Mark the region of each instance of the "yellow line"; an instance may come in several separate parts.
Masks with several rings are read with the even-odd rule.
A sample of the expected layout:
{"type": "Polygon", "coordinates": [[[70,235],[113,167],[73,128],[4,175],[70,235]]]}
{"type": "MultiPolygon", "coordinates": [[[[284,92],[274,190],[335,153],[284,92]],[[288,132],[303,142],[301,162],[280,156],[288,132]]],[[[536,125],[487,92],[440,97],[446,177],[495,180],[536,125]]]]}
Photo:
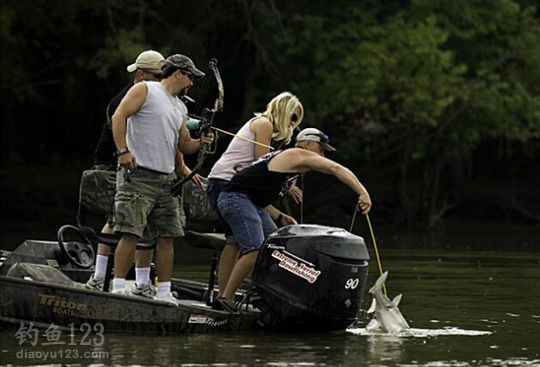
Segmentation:
{"type": "Polygon", "coordinates": [[[352,233],[353,229],[356,216],[357,210],[358,212],[358,208],[359,207],[355,206],[355,210],[354,211],[352,220],[351,225],[349,231],[350,232],[352,233]]]}
{"type": "MultiPolygon", "coordinates": [[[[304,199],[303,197],[300,203],[300,223],[303,224],[304,218],[303,219],[304,207],[304,199]]],[[[302,172],[301,177],[301,190],[304,196],[304,175],[302,172]]]]}
{"type": "MultiPolygon", "coordinates": [[[[366,217],[369,228],[374,246],[376,257],[377,260],[380,273],[382,276],[383,272],[382,265],[380,259],[378,249],[375,238],[371,223],[369,216],[369,214],[366,214],[366,217]]],[[[385,283],[383,286],[384,293],[387,297],[387,292],[385,283]]]]}
{"type": "Polygon", "coordinates": [[[243,137],[225,130],[212,126],[211,128],[219,132],[230,135],[231,136],[239,138],[239,139],[254,143],[254,144],[268,148],[271,150],[274,150],[274,148],[270,146],[264,144],[245,137],[243,137]]]}

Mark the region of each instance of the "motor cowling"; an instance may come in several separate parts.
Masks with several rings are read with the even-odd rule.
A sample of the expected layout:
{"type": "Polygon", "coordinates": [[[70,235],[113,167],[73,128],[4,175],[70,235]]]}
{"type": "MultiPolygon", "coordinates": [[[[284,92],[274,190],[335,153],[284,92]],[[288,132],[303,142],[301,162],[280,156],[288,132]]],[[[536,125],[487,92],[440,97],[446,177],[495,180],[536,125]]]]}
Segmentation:
{"type": "Polygon", "coordinates": [[[362,303],[367,277],[369,256],[363,238],[352,234],[340,228],[317,225],[294,225],[281,228],[268,237],[261,249],[258,256],[252,279],[260,296],[257,306],[262,310],[261,323],[268,327],[280,329],[321,330],[344,329],[356,320],[362,303]]]}

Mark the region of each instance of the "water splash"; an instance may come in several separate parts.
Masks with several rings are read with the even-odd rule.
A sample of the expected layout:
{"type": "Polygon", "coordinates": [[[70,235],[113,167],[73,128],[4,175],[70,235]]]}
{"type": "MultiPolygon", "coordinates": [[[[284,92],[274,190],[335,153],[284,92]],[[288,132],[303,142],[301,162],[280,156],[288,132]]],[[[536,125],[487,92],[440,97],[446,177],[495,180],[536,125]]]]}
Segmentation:
{"type": "MultiPolygon", "coordinates": [[[[481,336],[490,335],[493,333],[489,331],[471,330],[467,330],[454,327],[447,327],[440,329],[429,329],[411,328],[402,332],[393,335],[400,337],[416,337],[421,338],[437,336],[481,336]]],[[[369,331],[364,328],[351,328],[346,331],[356,335],[366,336],[385,335],[390,335],[387,333],[381,332],[377,332],[369,331]]]]}

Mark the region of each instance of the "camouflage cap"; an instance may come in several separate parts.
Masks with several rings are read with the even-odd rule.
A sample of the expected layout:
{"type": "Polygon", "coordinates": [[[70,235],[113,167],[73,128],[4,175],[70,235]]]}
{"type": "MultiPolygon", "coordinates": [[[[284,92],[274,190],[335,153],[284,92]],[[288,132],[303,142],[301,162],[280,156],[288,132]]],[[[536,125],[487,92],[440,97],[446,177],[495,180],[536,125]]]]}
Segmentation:
{"type": "Polygon", "coordinates": [[[337,150],[329,144],[329,137],[320,130],[315,128],[305,128],[297,135],[296,140],[297,142],[304,141],[312,141],[317,142],[327,151],[331,152],[335,152],[337,150]]]}
{"type": "Polygon", "coordinates": [[[196,68],[192,60],[188,57],[184,55],[179,54],[175,54],[170,56],[165,59],[165,65],[171,65],[181,70],[190,72],[195,78],[201,78],[205,76],[205,73],[196,68]]]}

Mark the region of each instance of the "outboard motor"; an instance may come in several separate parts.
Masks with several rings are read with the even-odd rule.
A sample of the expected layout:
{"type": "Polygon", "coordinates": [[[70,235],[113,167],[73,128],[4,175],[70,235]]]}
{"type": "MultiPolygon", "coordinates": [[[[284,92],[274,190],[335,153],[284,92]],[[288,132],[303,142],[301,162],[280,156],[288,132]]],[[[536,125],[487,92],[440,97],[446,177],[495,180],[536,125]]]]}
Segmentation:
{"type": "Polygon", "coordinates": [[[356,321],[363,297],[367,277],[369,256],[363,238],[352,234],[343,229],[317,225],[293,225],[279,229],[267,238],[259,253],[252,279],[261,299],[255,304],[262,312],[261,323],[270,328],[293,330],[322,330],[343,329],[356,321]]]}

